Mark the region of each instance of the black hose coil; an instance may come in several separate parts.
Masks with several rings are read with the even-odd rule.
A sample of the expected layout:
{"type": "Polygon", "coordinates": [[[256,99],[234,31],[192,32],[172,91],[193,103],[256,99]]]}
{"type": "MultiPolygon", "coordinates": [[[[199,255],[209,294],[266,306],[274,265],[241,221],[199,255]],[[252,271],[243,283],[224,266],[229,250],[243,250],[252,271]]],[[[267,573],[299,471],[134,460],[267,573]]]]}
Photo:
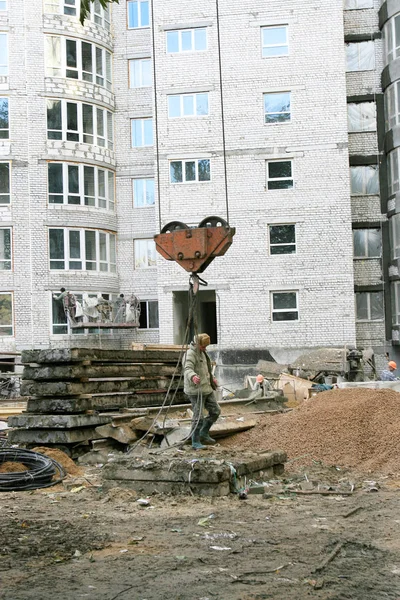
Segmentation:
{"type": "Polygon", "coordinates": [[[52,486],[62,481],[66,475],[65,471],[59,463],[51,458],[39,453],[30,450],[5,447],[7,448],[0,448],[0,465],[6,462],[18,462],[23,464],[27,467],[28,471],[5,473],[0,473],[0,492],[17,491],[22,491],[48,487],[52,486]],[[58,479],[53,479],[54,475],[58,475],[58,479]]]}

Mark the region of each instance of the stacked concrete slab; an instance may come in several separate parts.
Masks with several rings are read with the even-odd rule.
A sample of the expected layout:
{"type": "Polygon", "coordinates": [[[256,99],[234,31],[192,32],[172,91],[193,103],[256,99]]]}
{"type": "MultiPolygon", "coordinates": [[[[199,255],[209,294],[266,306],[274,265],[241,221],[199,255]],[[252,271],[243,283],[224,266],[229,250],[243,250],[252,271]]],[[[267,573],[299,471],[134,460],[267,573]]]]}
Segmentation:
{"type": "Polygon", "coordinates": [[[168,403],[176,404],[185,403],[180,376],[180,350],[109,350],[78,348],[74,349],[28,350],[22,353],[23,373],[22,394],[28,397],[26,413],[10,418],[8,424],[13,428],[9,435],[9,441],[13,444],[71,445],[88,442],[100,437],[94,428],[112,421],[111,413],[127,408],[141,408],[162,406],[169,388],[168,403]]]}

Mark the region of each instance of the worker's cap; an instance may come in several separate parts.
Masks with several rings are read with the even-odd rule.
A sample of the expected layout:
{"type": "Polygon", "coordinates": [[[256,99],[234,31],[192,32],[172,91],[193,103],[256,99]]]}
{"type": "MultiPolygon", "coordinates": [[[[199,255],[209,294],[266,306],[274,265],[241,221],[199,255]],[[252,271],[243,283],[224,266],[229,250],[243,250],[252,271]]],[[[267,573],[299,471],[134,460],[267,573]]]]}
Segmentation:
{"type": "Polygon", "coordinates": [[[397,365],[396,362],[392,361],[391,360],[388,364],[388,366],[394,369],[397,369],[397,365]]]}
{"type": "Polygon", "coordinates": [[[258,383],[262,383],[264,380],[264,376],[260,374],[259,373],[256,377],[256,382],[258,383]]]}
{"type": "Polygon", "coordinates": [[[208,346],[211,342],[210,337],[208,334],[204,333],[201,333],[196,336],[196,341],[198,345],[204,347],[208,346]]]}

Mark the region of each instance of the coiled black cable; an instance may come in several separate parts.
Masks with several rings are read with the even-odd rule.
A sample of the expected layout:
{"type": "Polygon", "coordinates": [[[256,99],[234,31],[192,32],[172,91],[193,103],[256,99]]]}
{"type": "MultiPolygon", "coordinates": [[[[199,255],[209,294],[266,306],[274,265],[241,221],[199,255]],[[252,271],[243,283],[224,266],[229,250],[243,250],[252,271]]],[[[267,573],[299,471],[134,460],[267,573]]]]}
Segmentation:
{"type": "Polygon", "coordinates": [[[4,447],[6,448],[0,448],[0,465],[6,462],[16,462],[21,463],[26,466],[28,470],[19,472],[0,473],[0,492],[18,491],[22,491],[48,487],[52,486],[62,481],[66,475],[65,471],[61,465],[53,459],[44,455],[30,450],[4,447]],[[59,476],[54,480],[55,474],[59,476]]]}

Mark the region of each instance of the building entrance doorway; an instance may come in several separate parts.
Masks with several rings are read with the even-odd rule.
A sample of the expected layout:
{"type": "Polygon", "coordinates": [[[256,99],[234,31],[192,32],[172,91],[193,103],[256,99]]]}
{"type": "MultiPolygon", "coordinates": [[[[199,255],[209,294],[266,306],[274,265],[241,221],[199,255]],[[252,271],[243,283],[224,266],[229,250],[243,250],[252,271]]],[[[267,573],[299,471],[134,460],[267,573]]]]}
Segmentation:
{"type": "MultiPolygon", "coordinates": [[[[197,315],[198,329],[199,333],[207,333],[210,337],[212,345],[218,343],[217,334],[216,294],[214,290],[199,290],[197,302],[197,315]]],[[[174,343],[180,345],[183,343],[187,325],[189,312],[189,295],[187,291],[173,292],[174,330],[174,343]]],[[[188,340],[192,342],[193,333],[192,331],[188,340]]]]}

